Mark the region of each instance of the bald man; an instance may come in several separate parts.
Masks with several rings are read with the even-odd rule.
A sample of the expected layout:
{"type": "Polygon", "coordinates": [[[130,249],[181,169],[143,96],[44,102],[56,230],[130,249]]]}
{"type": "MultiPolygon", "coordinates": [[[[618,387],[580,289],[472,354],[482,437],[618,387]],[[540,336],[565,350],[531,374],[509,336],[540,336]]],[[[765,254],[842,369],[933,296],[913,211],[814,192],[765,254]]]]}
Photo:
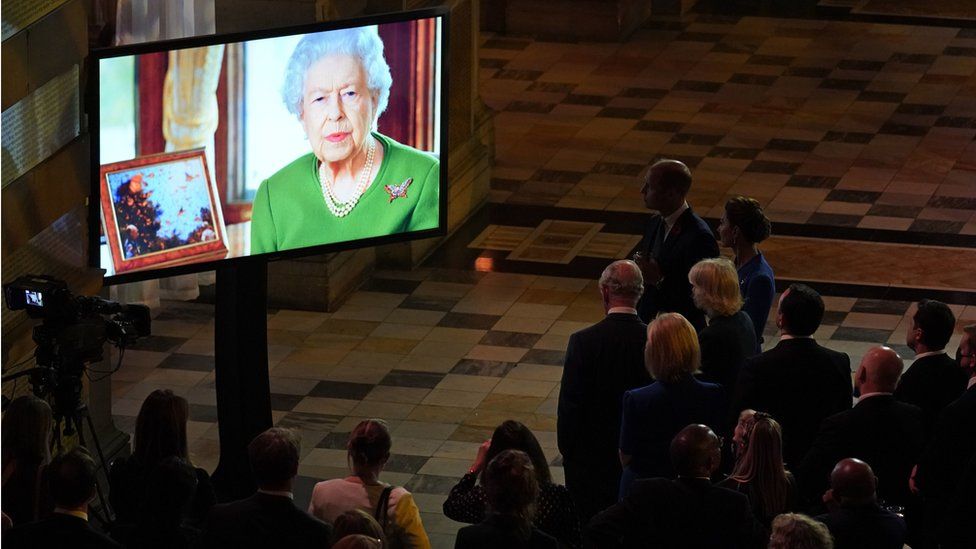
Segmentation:
{"type": "Polygon", "coordinates": [[[622,260],[611,263],[604,271],[599,282],[599,290],[606,317],[596,324],[573,334],[568,341],[557,412],[557,441],[563,460],[567,488],[573,496],[584,523],[597,512],[616,502],[621,470],[618,454],[622,396],[626,391],[650,384],[651,380],[645,368],[643,355],[647,327],[637,316],[636,304],[643,292],[643,279],[641,271],[633,261],[622,260]]]}
{"type": "Polygon", "coordinates": [[[912,469],[924,447],[925,438],[921,408],[895,400],[893,393],[898,384],[904,364],[900,356],[889,347],[874,347],[865,354],[855,375],[855,384],[861,396],[853,408],[826,418],[822,423],[818,435],[800,467],[798,475],[802,493],[812,502],[816,502],[824,491],[827,475],[835,463],[845,457],[855,457],[874,464],[878,471],[880,497],[888,504],[906,506],[911,504],[912,498],[908,482],[912,469]]]}
{"type": "Polygon", "coordinates": [[[719,249],[714,234],[706,223],[692,211],[686,199],[692,183],[691,170],[680,161],[664,159],[657,162],[640,174],[642,186],[641,192],[646,207],[655,212],[650,218],[643,239],[633,257],[642,270],[646,289],[638,308],[641,319],[649,323],[659,312],[677,312],[686,317],[699,332],[705,325],[704,313],[693,304],[688,272],[700,260],[719,256],[719,249]]]}
{"type": "Polygon", "coordinates": [[[849,458],[839,461],[833,469],[830,476],[830,489],[824,494],[823,499],[830,511],[815,518],[826,524],[834,540],[834,549],[903,549],[906,537],[906,525],[904,519],[880,506],[876,497],[877,480],[869,464],[859,459],[849,458]]]}
{"type": "Polygon", "coordinates": [[[635,481],[629,494],[621,501],[594,517],[584,533],[584,547],[601,548],[625,547],[692,548],[741,548],[764,547],[768,535],[753,516],[747,497],[743,494],[713,485],[710,478],[720,465],[722,441],[708,426],[693,423],[681,430],[672,440],[670,451],[673,468],[678,474],[678,479],[653,478],[635,481]]]}

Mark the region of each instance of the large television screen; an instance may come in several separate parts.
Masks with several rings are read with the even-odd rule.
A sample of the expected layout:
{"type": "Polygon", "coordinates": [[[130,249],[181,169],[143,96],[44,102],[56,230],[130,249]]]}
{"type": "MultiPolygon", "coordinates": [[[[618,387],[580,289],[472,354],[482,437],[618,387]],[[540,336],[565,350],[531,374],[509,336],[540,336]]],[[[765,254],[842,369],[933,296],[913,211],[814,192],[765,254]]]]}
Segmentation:
{"type": "Polygon", "coordinates": [[[446,9],[436,9],[253,33],[212,36],[96,50],[92,56],[93,89],[98,90],[89,109],[92,138],[91,263],[105,270],[107,284],[213,269],[223,262],[261,261],[443,235],[446,222],[446,9]]]}

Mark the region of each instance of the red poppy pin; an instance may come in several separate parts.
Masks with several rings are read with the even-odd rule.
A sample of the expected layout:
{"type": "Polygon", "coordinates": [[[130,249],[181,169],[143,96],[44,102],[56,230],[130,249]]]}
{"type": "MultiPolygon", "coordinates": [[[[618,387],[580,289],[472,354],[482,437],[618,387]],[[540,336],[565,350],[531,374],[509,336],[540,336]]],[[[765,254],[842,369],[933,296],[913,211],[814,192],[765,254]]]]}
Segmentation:
{"type": "Polygon", "coordinates": [[[389,202],[393,202],[397,198],[407,198],[407,190],[409,186],[413,181],[413,177],[405,179],[405,181],[397,185],[385,185],[385,188],[389,195],[389,202]]]}

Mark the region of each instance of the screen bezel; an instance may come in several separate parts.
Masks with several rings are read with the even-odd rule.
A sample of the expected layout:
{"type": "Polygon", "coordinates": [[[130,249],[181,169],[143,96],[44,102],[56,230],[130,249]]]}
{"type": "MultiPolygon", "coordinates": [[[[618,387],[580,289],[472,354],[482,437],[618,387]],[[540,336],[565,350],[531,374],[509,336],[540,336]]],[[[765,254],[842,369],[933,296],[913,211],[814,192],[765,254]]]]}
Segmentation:
{"type": "Polygon", "coordinates": [[[255,31],[220,34],[94,49],[89,58],[91,84],[87,111],[89,122],[90,146],[90,193],[88,201],[88,257],[90,266],[101,269],[101,250],[100,239],[102,228],[100,205],[100,153],[99,62],[103,59],[254,40],[372,25],[377,25],[440,17],[440,43],[441,57],[439,66],[440,94],[439,108],[440,154],[439,209],[438,226],[434,228],[253,255],[135,271],[103,276],[103,285],[113,285],[208,271],[220,268],[337,252],[435,237],[444,237],[447,233],[449,130],[449,32],[450,9],[442,6],[431,8],[255,31]]]}

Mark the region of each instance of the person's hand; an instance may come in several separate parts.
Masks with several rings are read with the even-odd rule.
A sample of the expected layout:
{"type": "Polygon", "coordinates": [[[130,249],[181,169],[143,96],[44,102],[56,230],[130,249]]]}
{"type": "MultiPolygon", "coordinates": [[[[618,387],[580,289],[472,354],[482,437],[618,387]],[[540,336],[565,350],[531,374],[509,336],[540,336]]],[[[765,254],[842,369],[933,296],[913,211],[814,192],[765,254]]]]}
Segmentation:
{"type": "Polygon", "coordinates": [[[468,473],[475,473],[479,472],[484,468],[486,455],[492,441],[489,439],[481,444],[479,448],[474,462],[469,469],[468,473]]]}
{"type": "Polygon", "coordinates": [[[916,483],[916,477],[918,465],[917,464],[912,467],[909,479],[909,484],[910,490],[912,494],[919,495],[920,491],[916,483]]]}
{"type": "Polygon", "coordinates": [[[636,252],[633,256],[633,260],[641,270],[645,282],[651,285],[658,285],[663,277],[660,266],[654,258],[642,252],[636,252]]]}

